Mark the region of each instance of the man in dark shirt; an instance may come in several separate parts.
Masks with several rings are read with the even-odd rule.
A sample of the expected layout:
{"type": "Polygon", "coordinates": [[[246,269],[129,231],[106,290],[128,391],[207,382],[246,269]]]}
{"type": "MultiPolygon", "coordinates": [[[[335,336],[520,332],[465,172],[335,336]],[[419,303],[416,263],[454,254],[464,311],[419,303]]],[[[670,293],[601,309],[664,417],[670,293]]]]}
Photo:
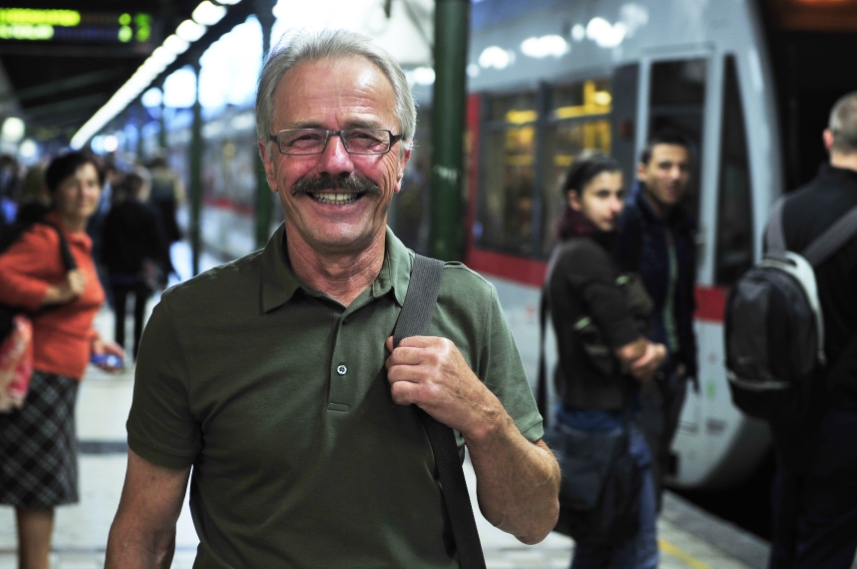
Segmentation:
{"type": "MultiPolygon", "coordinates": [[[[822,403],[816,417],[796,432],[773,431],[779,466],[774,495],[774,533],[769,567],[773,569],[846,568],[851,566],[857,545],[857,385],[857,238],[853,238],[815,270],[824,324],[825,351],[828,363],[821,371],[822,403]]],[[[783,220],[786,243],[789,250],[800,252],[842,216],[857,205],[857,91],[840,99],[833,108],[828,129],[822,135],[830,157],[829,164],[823,164],[815,179],[797,191],[784,205],[783,220]]]]}
{"type": "Polygon", "coordinates": [[[693,329],[695,266],[693,224],[680,207],[690,179],[691,154],[689,140],[678,132],[664,131],[653,136],[642,152],[637,171],[637,185],[620,218],[615,257],[621,270],[638,273],[654,303],[651,340],[667,346],[668,358],[661,378],[641,394],[642,413],[641,424],[650,445],[654,459],[653,465],[659,505],[664,475],[674,470],[670,450],[685,397],[687,380],[696,376],[696,342],[693,329]]]}

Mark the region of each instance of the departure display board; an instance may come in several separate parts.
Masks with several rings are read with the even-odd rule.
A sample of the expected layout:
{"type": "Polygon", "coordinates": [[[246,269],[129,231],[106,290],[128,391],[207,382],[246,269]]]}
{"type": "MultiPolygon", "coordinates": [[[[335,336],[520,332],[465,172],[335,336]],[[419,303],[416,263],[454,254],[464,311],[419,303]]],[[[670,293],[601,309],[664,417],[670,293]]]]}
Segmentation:
{"type": "Polygon", "coordinates": [[[145,43],[149,41],[152,31],[152,16],[145,13],[97,13],[58,9],[8,8],[0,8],[0,40],[18,40],[46,42],[79,43],[145,43]]]}

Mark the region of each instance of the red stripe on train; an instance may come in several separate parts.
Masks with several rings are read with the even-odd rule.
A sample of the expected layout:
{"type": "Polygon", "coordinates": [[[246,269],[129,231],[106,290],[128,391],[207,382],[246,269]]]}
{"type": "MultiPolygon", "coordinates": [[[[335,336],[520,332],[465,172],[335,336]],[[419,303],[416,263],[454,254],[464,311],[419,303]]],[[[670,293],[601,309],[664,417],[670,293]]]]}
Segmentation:
{"type": "MultiPolygon", "coordinates": [[[[535,287],[542,287],[548,266],[545,262],[473,248],[469,248],[465,262],[468,267],[480,273],[535,287]]],[[[695,293],[697,306],[695,316],[697,320],[715,323],[723,323],[728,288],[722,287],[696,286],[695,293]]]]}

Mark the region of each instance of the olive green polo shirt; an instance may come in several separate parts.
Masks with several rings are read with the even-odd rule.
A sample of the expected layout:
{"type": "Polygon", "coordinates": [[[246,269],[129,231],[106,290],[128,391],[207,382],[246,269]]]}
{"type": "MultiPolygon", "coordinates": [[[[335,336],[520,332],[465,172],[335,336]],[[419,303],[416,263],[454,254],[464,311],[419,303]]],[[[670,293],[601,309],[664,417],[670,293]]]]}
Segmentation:
{"type": "MultiPolygon", "coordinates": [[[[164,293],[145,330],[137,363],[133,404],[127,425],[130,449],[155,464],[176,468],[193,466],[189,501],[200,541],[195,568],[456,568],[430,445],[413,407],[394,404],[385,372],[385,340],[392,332],[407,290],[413,255],[388,229],[384,264],[375,282],[347,307],[301,283],[291,269],[284,250],[284,231],[281,225],[265,249],[205,273],[164,293]]],[[[527,440],[538,441],[544,432],[517,350],[492,285],[459,263],[447,263],[429,334],[452,339],[478,377],[497,395],[527,440]]]]}

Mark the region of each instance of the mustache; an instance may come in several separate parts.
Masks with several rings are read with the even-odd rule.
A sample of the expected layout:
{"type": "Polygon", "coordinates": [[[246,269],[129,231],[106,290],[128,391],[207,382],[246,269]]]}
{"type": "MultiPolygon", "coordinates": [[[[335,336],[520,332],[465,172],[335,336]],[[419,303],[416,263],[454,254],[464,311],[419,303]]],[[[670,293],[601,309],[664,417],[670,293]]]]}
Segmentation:
{"type": "Polygon", "coordinates": [[[293,196],[303,193],[312,193],[324,190],[345,190],[356,193],[370,193],[381,194],[379,186],[374,182],[368,179],[351,175],[340,177],[335,177],[328,175],[321,175],[321,176],[301,178],[294,183],[292,187],[292,192],[293,196]]]}

